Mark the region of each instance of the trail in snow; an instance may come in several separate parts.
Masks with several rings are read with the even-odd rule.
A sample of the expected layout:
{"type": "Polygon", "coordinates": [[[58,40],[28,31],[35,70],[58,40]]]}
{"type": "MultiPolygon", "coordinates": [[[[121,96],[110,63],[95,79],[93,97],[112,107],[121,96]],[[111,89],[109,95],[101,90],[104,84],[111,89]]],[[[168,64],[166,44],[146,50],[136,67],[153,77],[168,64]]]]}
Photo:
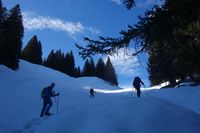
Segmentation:
{"type": "Polygon", "coordinates": [[[53,117],[57,117],[51,121],[45,121],[44,125],[39,125],[35,133],[44,132],[50,132],[50,133],[62,131],[76,133],[81,132],[110,133],[108,132],[120,133],[124,132],[129,133],[135,132],[144,133],[148,132],[153,133],[161,133],[159,132],[167,133],[173,131],[183,133],[193,132],[198,133],[200,130],[198,127],[200,123],[200,119],[199,114],[186,108],[181,107],[168,101],[159,98],[151,97],[138,99],[132,98],[122,98],[110,101],[105,100],[102,104],[95,104],[87,106],[84,108],[64,112],[58,116],[53,117]],[[50,125],[55,125],[51,128],[46,128],[50,125]]]}
{"type": "MultiPolygon", "coordinates": [[[[137,98],[135,93],[127,91],[115,86],[111,86],[107,83],[97,78],[71,78],[59,72],[40,66],[21,61],[20,68],[17,72],[12,71],[3,66],[0,66],[0,88],[2,94],[0,98],[1,103],[0,116],[0,133],[66,133],[89,133],[93,132],[98,133],[131,133],[135,132],[140,133],[167,133],[171,132],[180,133],[200,133],[200,105],[199,103],[200,87],[184,87],[176,89],[156,90],[146,91],[141,98],[137,98]],[[39,118],[40,111],[42,107],[42,102],[40,96],[40,92],[43,87],[48,85],[52,82],[56,83],[55,91],[60,92],[60,113],[49,117],[43,118],[39,118]],[[99,89],[93,100],[89,98],[89,89],[90,87],[99,89]],[[99,93],[106,90],[105,88],[109,90],[109,93],[99,93]],[[117,93],[112,93],[114,90],[121,90],[117,93]]],[[[56,106],[55,102],[51,110],[52,112],[56,113],[56,106]]]]}

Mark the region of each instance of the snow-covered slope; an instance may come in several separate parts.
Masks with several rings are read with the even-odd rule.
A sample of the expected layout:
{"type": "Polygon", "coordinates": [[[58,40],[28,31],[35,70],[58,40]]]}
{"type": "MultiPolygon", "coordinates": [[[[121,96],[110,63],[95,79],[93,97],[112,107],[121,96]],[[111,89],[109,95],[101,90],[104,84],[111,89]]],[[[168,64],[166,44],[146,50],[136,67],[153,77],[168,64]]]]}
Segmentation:
{"type": "Polygon", "coordinates": [[[0,107],[0,133],[162,133],[200,133],[200,101],[200,87],[181,87],[176,89],[156,90],[145,92],[141,98],[137,98],[134,92],[114,93],[96,93],[95,98],[90,100],[88,89],[91,87],[97,89],[101,89],[116,90],[121,88],[111,86],[107,83],[97,78],[71,78],[57,71],[43,67],[39,65],[34,65],[24,61],[21,61],[20,68],[17,72],[12,71],[4,66],[0,65],[0,86],[1,94],[0,99],[1,103],[0,107]],[[52,82],[56,83],[55,91],[60,92],[59,107],[59,113],[57,113],[55,101],[51,111],[56,114],[50,117],[41,118],[39,117],[42,106],[42,101],[40,97],[40,93],[42,88],[50,84],[52,82]]]}

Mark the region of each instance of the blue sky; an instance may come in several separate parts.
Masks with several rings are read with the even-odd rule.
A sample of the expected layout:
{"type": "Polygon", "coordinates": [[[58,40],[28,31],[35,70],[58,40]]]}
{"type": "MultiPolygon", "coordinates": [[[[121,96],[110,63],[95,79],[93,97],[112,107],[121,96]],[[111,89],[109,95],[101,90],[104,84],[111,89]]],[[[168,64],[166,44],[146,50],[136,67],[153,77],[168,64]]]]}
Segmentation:
{"type": "MultiPolygon", "coordinates": [[[[99,36],[119,37],[119,31],[126,28],[128,24],[132,24],[137,23],[137,16],[143,14],[146,9],[151,9],[156,0],[137,0],[137,7],[128,12],[123,5],[121,0],[2,0],[4,6],[10,9],[16,4],[20,4],[21,9],[23,16],[23,20],[25,31],[23,41],[23,46],[25,46],[32,36],[36,35],[41,42],[43,47],[43,57],[45,58],[52,49],[58,50],[59,49],[66,53],[72,50],[75,56],[76,60],[76,65],[82,68],[84,63],[83,59],[78,55],[78,51],[74,44],[77,43],[82,45],[86,45],[82,38],[85,36],[95,39],[99,36]]],[[[119,85],[124,87],[128,87],[132,86],[132,81],[134,76],[140,76],[148,87],[149,85],[148,76],[147,72],[145,68],[147,55],[144,54],[140,56],[141,61],[139,63],[137,58],[134,57],[125,55],[122,49],[117,56],[112,56],[111,58],[112,62],[116,69],[116,72],[118,76],[119,85]]],[[[130,55],[134,51],[131,47],[128,51],[128,55],[130,55]]],[[[96,59],[100,57],[107,59],[104,56],[98,55],[93,58],[96,59]]]]}

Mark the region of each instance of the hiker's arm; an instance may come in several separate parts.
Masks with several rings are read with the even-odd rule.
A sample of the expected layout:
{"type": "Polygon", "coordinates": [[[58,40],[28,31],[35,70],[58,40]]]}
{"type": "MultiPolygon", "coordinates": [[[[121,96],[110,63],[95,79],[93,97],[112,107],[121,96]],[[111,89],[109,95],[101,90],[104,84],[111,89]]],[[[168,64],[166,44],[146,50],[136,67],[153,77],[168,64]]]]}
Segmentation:
{"type": "Polygon", "coordinates": [[[52,92],[52,95],[50,96],[54,97],[60,95],[59,93],[55,94],[55,92],[52,92]]]}
{"type": "Polygon", "coordinates": [[[144,84],[141,79],[140,82],[143,86],[144,84]]]}

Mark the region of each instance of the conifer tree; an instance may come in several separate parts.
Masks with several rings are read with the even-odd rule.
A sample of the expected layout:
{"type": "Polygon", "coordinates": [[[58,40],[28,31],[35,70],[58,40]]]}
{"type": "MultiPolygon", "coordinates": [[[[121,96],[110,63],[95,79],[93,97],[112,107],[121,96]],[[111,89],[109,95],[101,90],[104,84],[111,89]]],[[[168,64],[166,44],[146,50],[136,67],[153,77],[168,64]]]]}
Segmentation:
{"type": "Polygon", "coordinates": [[[81,77],[81,71],[79,65],[76,69],[75,67],[75,76],[73,77],[79,78],[77,77],[81,77]]]}
{"type": "Polygon", "coordinates": [[[105,80],[112,83],[112,84],[117,85],[118,85],[117,77],[115,71],[114,67],[113,66],[109,57],[108,57],[105,68],[104,79],[105,80]]]}
{"type": "MultiPolygon", "coordinates": [[[[2,35],[6,34],[2,32],[5,30],[5,22],[8,16],[7,9],[4,7],[3,6],[2,1],[0,0],[0,41],[6,40],[2,37],[5,37],[2,35]]],[[[3,43],[0,43],[0,45],[1,47],[3,43]]]]}
{"type": "Polygon", "coordinates": [[[8,30],[8,41],[7,45],[9,45],[8,55],[9,61],[5,64],[8,66],[12,68],[12,69],[16,69],[20,66],[18,66],[20,54],[21,54],[22,42],[23,35],[24,33],[24,29],[22,21],[22,16],[21,12],[20,7],[21,6],[17,5],[15,7],[10,10],[10,16],[8,18],[8,24],[7,22],[8,30]]]}
{"type": "Polygon", "coordinates": [[[91,76],[90,73],[90,69],[89,71],[90,67],[90,64],[88,59],[87,58],[84,64],[84,66],[82,72],[82,76],[91,76]]]}
{"type": "Polygon", "coordinates": [[[65,72],[64,68],[65,70],[64,65],[64,53],[61,52],[61,50],[57,50],[55,53],[55,63],[54,61],[55,65],[54,63],[55,68],[53,69],[59,70],[59,71],[64,73],[65,72]]]}
{"type": "Polygon", "coordinates": [[[91,77],[92,76],[97,76],[95,74],[96,70],[93,58],[91,56],[90,60],[89,64],[90,62],[90,67],[89,69],[90,73],[89,71],[91,77]]]}
{"type": "Polygon", "coordinates": [[[61,50],[57,50],[55,53],[53,49],[49,54],[46,60],[45,59],[43,65],[59,71],[65,73],[65,60],[64,53],[61,52],[61,50]]]}
{"type": "MultiPolygon", "coordinates": [[[[121,30],[119,38],[107,37],[101,37],[97,40],[95,40],[85,37],[85,41],[89,44],[83,47],[79,45],[76,45],[80,51],[79,54],[84,58],[88,57],[95,54],[112,54],[117,52],[120,48],[129,47],[130,42],[134,41],[135,53],[134,51],[133,55],[137,55],[140,53],[145,52],[148,54],[149,58],[148,70],[150,74],[150,79],[154,85],[167,81],[173,84],[178,79],[182,79],[193,76],[200,75],[200,60],[199,56],[200,50],[199,40],[200,36],[199,32],[200,30],[200,0],[164,0],[162,6],[156,5],[150,10],[146,10],[143,16],[139,16],[138,24],[128,25],[127,30],[121,30]]],[[[135,0],[124,0],[124,5],[129,9],[134,6],[135,0]]]]}
{"type": "Polygon", "coordinates": [[[51,51],[48,56],[45,62],[44,61],[44,66],[46,66],[50,68],[55,69],[56,68],[55,63],[56,65],[56,59],[55,55],[56,57],[54,50],[51,50],[51,51]]]}
{"type": "Polygon", "coordinates": [[[54,69],[64,73],[70,76],[75,77],[80,77],[81,75],[80,68],[75,68],[75,61],[72,50],[70,53],[66,53],[66,55],[63,54],[61,50],[57,50],[55,53],[53,49],[48,56],[47,59],[44,60],[43,65],[54,69]]]}
{"type": "Polygon", "coordinates": [[[74,77],[75,75],[75,62],[72,50],[71,52],[66,54],[65,57],[64,61],[65,73],[69,75],[70,76],[74,77]]]}
{"type": "Polygon", "coordinates": [[[70,51],[70,67],[69,65],[70,71],[70,76],[74,77],[75,75],[75,61],[74,56],[72,51],[70,51]]]}
{"type": "Polygon", "coordinates": [[[68,76],[70,73],[69,67],[70,63],[70,54],[68,53],[66,53],[64,60],[64,66],[65,72],[68,76]]]}
{"type": "Polygon", "coordinates": [[[19,61],[19,57],[21,53],[22,43],[22,38],[24,33],[24,29],[22,21],[22,17],[20,7],[21,6],[17,5],[11,9],[7,15],[5,15],[5,8],[2,9],[2,2],[1,4],[1,22],[2,20],[1,25],[2,28],[0,32],[2,38],[0,39],[1,41],[1,49],[3,53],[0,55],[2,56],[1,63],[14,70],[18,69],[19,65],[18,66],[19,61]],[[2,14],[3,14],[8,17],[4,20],[4,17],[2,17],[2,14]],[[2,21],[3,19],[4,21],[2,21]],[[3,43],[2,41],[3,39],[3,43]]]}
{"type": "Polygon", "coordinates": [[[21,55],[21,58],[32,63],[38,64],[42,64],[42,46],[40,40],[39,42],[36,35],[34,35],[30,40],[26,46],[24,48],[21,55]]]}
{"type": "Polygon", "coordinates": [[[103,58],[100,58],[97,63],[96,66],[96,76],[102,79],[104,79],[105,68],[105,64],[103,60],[101,59],[103,58]]]}
{"type": "Polygon", "coordinates": [[[7,56],[5,52],[5,46],[6,48],[5,41],[7,40],[5,36],[5,22],[7,18],[7,11],[5,7],[3,7],[2,2],[1,0],[0,1],[0,64],[4,64],[4,60],[6,60],[6,56],[7,56]]]}
{"type": "Polygon", "coordinates": [[[96,76],[95,73],[95,68],[96,70],[95,65],[93,59],[94,58],[90,58],[90,60],[88,59],[86,59],[83,69],[82,74],[82,76],[96,76]]]}

